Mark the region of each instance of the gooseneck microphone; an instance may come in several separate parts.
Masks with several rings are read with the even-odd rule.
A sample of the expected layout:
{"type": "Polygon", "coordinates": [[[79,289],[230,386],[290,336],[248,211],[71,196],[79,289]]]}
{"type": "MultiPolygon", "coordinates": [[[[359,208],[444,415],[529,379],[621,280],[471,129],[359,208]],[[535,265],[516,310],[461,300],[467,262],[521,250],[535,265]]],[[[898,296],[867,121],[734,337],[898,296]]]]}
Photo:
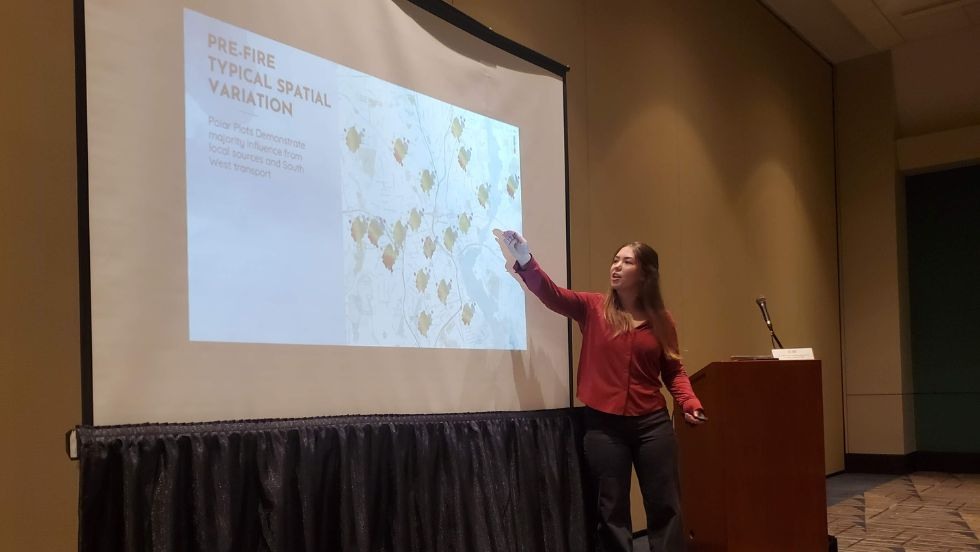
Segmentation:
{"type": "Polygon", "coordinates": [[[759,296],[756,301],[770,334],[770,338],[774,348],[782,349],[783,347],[780,341],[774,332],[772,323],[766,305],[766,299],[764,296],[759,296]]]}

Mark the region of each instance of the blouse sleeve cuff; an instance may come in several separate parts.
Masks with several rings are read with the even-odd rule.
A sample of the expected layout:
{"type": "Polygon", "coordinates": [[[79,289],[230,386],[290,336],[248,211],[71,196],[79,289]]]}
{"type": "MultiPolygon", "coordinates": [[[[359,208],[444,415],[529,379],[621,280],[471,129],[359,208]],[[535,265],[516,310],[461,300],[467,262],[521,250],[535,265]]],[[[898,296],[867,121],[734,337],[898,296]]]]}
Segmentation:
{"type": "Polygon", "coordinates": [[[693,415],[699,409],[703,410],[703,407],[700,401],[696,397],[688,400],[682,405],[682,409],[684,413],[693,415]]]}
{"type": "Polygon", "coordinates": [[[513,269],[516,273],[520,273],[527,272],[538,267],[538,263],[532,254],[531,260],[527,264],[522,267],[519,262],[515,261],[513,269]]]}

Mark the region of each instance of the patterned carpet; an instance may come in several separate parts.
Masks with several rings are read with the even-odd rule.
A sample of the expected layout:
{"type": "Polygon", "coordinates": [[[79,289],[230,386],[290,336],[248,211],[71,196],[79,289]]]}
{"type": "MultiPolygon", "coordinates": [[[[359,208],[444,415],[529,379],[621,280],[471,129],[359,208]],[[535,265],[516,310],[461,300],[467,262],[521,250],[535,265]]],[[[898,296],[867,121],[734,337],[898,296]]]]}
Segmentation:
{"type": "Polygon", "coordinates": [[[828,531],[838,538],[839,550],[887,552],[935,552],[980,551],[980,475],[962,475],[939,473],[919,472],[892,479],[828,507],[828,531]]]}

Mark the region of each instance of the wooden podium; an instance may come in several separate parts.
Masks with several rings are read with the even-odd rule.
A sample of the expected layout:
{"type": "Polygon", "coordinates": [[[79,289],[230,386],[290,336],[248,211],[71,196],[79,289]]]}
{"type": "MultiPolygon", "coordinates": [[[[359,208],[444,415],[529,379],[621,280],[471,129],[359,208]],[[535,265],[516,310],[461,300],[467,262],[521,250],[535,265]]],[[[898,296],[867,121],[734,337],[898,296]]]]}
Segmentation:
{"type": "Polygon", "coordinates": [[[820,361],[748,361],[714,362],[690,378],[694,389],[705,406],[709,423],[695,428],[688,426],[680,415],[675,417],[675,429],[678,437],[682,504],[690,552],[826,552],[828,548],[822,405],[822,381],[820,361]]]}

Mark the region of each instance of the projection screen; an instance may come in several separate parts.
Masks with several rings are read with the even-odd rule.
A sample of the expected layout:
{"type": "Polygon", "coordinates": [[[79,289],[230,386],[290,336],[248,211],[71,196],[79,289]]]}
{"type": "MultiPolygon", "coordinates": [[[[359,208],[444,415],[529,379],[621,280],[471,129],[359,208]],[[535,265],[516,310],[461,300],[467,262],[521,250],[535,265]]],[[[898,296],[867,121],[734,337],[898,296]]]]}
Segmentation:
{"type": "Polygon", "coordinates": [[[87,174],[80,177],[83,283],[83,386],[87,389],[85,424],[199,421],[377,413],[428,413],[544,409],[570,406],[569,324],[524,292],[492,230],[513,228],[527,235],[536,257],[558,284],[568,283],[564,77],[456,27],[417,3],[383,0],[121,2],[84,0],[80,107],[87,174]]]}

